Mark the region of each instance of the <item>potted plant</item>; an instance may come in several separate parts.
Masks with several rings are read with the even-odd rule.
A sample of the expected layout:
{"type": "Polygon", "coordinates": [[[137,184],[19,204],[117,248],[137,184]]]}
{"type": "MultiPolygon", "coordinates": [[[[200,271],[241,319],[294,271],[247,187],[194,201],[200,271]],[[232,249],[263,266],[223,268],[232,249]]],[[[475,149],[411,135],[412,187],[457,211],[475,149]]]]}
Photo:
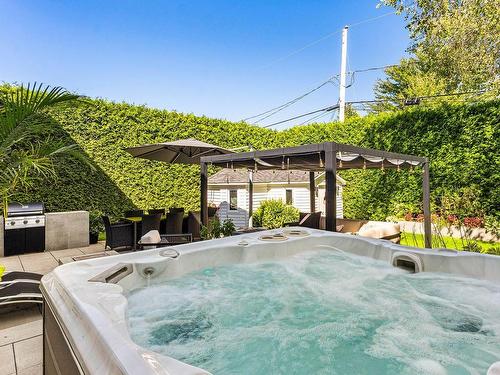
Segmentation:
{"type": "Polygon", "coordinates": [[[91,210],[93,211],[89,211],[89,243],[92,244],[96,244],[98,241],[100,232],[104,231],[104,226],[102,220],[102,212],[95,210],[91,210]]]}

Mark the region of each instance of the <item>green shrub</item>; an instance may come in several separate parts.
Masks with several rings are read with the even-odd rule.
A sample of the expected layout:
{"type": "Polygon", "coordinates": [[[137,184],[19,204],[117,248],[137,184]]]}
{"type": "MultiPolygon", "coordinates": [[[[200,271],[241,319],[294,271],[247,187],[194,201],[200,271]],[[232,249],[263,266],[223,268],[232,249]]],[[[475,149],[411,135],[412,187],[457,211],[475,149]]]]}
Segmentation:
{"type": "Polygon", "coordinates": [[[285,223],[297,222],[299,218],[299,210],[293,206],[285,204],[282,200],[263,200],[258,209],[253,214],[252,218],[254,227],[259,227],[259,226],[271,229],[282,227],[285,223]]]}
{"type": "Polygon", "coordinates": [[[200,233],[201,238],[205,239],[205,240],[231,236],[235,232],[235,227],[233,222],[230,218],[225,220],[221,223],[219,219],[216,217],[209,222],[208,226],[202,226],[200,233]]]}

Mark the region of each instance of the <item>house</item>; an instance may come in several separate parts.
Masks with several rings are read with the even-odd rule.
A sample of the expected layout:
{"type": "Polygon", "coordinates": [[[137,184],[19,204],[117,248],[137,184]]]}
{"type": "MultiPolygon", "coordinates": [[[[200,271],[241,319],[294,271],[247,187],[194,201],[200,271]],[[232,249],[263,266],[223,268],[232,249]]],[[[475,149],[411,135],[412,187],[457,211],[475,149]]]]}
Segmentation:
{"type": "MultiPolygon", "coordinates": [[[[279,199],[297,208],[302,212],[310,212],[309,171],[289,170],[260,170],[253,173],[253,211],[257,210],[261,201],[269,199],[279,199]]],[[[231,219],[236,227],[248,227],[248,172],[241,169],[224,169],[208,178],[208,203],[219,207],[219,216],[221,220],[231,219]]],[[[325,188],[324,173],[316,173],[316,204],[315,211],[325,212],[325,188]]],[[[337,218],[343,218],[343,209],[342,192],[346,181],[337,175],[337,218]]]]}

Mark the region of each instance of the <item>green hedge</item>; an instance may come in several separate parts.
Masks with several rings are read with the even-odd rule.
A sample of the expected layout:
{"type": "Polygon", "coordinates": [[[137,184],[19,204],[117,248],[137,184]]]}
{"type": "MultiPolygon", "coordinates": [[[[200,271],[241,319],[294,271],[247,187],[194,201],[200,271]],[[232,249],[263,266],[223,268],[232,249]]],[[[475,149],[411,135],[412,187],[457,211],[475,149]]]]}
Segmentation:
{"type": "MultiPolygon", "coordinates": [[[[161,142],[192,137],[228,148],[250,145],[258,149],[331,141],[340,142],[426,156],[431,159],[431,186],[433,197],[472,185],[477,189],[481,203],[487,212],[497,212],[500,199],[499,154],[500,101],[469,105],[450,105],[429,109],[416,107],[403,112],[374,115],[353,119],[343,123],[316,124],[296,127],[279,132],[245,124],[125,104],[112,103],[101,100],[90,100],[73,107],[50,112],[52,124],[50,131],[54,138],[70,138],[80,146],[95,166],[95,171],[76,160],[65,159],[58,162],[59,178],[29,191],[19,193],[17,198],[23,200],[43,200],[49,210],[97,209],[113,215],[119,215],[125,210],[133,207],[148,208],[178,206],[194,209],[199,208],[199,170],[198,166],[170,165],[131,157],[123,148],[140,144],[161,142]]],[[[346,171],[341,173],[347,181],[344,196],[344,211],[347,218],[384,218],[392,213],[398,202],[418,204],[421,193],[421,175],[417,172],[346,171]]]]}

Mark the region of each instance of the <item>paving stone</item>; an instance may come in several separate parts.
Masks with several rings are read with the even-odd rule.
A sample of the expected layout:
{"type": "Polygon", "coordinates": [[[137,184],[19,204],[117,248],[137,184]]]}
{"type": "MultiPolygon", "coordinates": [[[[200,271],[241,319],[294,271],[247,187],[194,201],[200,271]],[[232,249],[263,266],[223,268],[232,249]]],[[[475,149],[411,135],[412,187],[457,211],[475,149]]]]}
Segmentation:
{"type": "Polygon", "coordinates": [[[41,362],[40,364],[24,369],[21,370],[17,372],[17,375],[42,375],[43,373],[43,368],[41,362]]]}
{"type": "Polygon", "coordinates": [[[46,251],[48,252],[42,252],[28,253],[20,255],[19,256],[20,259],[22,263],[29,262],[45,260],[49,260],[53,259],[53,257],[50,252],[46,251]]]}
{"type": "Polygon", "coordinates": [[[42,315],[38,307],[34,306],[35,307],[21,309],[0,314],[0,331],[8,328],[31,322],[40,320],[42,319],[42,315]]]}
{"type": "Polygon", "coordinates": [[[43,360],[43,349],[42,336],[40,335],[29,339],[14,343],[15,359],[18,373],[19,371],[41,364],[43,360]]]}
{"type": "Polygon", "coordinates": [[[31,338],[42,334],[43,324],[42,320],[41,319],[27,323],[26,323],[0,330],[0,346],[31,338]]]}
{"type": "Polygon", "coordinates": [[[74,249],[69,249],[53,251],[50,252],[55,259],[58,260],[61,258],[79,255],[85,254],[78,248],[72,248],[74,249]]]}
{"type": "Polygon", "coordinates": [[[0,264],[1,264],[6,267],[6,271],[24,271],[24,270],[20,261],[19,256],[11,256],[7,257],[0,257],[0,264]]]}
{"type": "Polygon", "coordinates": [[[21,262],[25,270],[25,271],[45,274],[53,270],[58,264],[54,257],[49,253],[40,253],[38,258],[32,257],[25,257],[25,255],[20,255],[21,262]]]}
{"type": "Polygon", "coordinates": [[[13,346],[11,345],[6,345],[4,346],[0,346],[0,374],[10,375],[16,373],[15,363],[14,358],[13,346]]]}
{"type": "Polygon", "coordinates": [[[105,248],[104,243],[97,243],[99,244],[94,244],[84,248],[79,248],[83,253],[87,254],[100,252],[104,251],[105,248]]]}

